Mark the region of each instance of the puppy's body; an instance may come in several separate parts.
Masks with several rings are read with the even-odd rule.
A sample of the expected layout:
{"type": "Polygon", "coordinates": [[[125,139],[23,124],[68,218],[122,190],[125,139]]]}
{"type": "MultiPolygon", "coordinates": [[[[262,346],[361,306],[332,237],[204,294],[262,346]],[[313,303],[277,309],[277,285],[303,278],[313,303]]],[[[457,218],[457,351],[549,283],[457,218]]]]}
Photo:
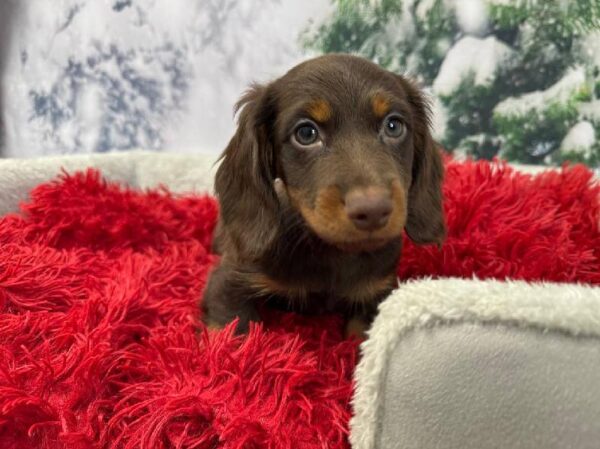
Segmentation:
{"type": "Polygon", "coordinates": [[[255,307],[258,301],[267,301],[272,305],[306,313],[338,312],[350,316],[359,315],[368,320],[372,317],[379,300],[384,298],[396,285],[395,269],[400,255],[401,240],[399,239],[372,252],[360,252],[345,254],[310,235],[302,237],[302,242],[298,243],[298,236],[295,232],[282,233],[276,239],[270,250],[257,260],[250,263],[239,264],[224,255],[221,263],[212,274],[204,296],[205,315],[209,324],[221,326],[239,316],[240,320],[238,328],[243,333],[247,328],[247,322],[259,320],[255,307]]]}
{"type": "Polygon", "coordinates": [[[429,133],[428,109],[418,90],[406,80],[362,59],[344,55],[329,55],[303,63],[266,87],[256,86],[240,102],[241,112],[238,130],[225,151],[216,178],[215,186],[221,207],[216,243],[222,255],[221,264],[212,274],[204,294],[203,305],[205,322],[219,327],[239,317],[238,331],[245,332],[250,321],[259,319],[256,309],[256,301],[268,301],[308,312],[337,311],[369,320],[378,304],[396,285],[396,268],[400,254],[403,228],[418,243],[441,242],[445,230],[441,207],[440,185],[442,174],[441,158],[429,133]]]}

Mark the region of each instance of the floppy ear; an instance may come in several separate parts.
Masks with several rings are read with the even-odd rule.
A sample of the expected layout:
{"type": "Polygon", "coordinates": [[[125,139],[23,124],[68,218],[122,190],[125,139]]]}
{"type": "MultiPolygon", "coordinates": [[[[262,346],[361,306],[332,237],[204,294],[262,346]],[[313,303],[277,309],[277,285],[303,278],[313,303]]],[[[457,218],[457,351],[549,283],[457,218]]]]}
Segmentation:
{"type": "Polygon", "coordinates": [[[220,203],[220,214],[218,244],[224,249],[229,245],[225,241],[233,245],[239,255],[252,258],[259,256],[268,248],[276,234],[278,222],[278,204],[273,186],[274,176],[274,156],[269,134],[269,125],[273,119],[273,109],[267,87],[255,85],[236,104],[236,111],[241,110],[238,121],[238,128],[222,155],[221,162],[215,177],[215,190],[220,203]]]}
{"type": "Polygon", "coordinates": [[[443,165],[438,144],[432,138],[430,129],[431,125],[429,104],[423,96],[419,89],[408,80],[401,78],[402,83],[414,113],[414,133],[413,137],[414,151],[411,186],[409,190],[408,201],[408,216],[405,228],[408,235],[414,242],[422,244],[433,243],[441,244],[446,234],[446,229],[442,201],[442,191],[443,165]]]}

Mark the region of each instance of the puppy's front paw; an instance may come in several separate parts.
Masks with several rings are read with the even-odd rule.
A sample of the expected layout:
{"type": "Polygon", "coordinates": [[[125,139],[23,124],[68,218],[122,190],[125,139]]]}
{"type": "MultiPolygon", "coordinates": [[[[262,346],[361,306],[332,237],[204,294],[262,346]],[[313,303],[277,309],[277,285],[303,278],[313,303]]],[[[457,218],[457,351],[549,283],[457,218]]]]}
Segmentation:
{"type": "Polygon", "coordinates": [[[253,309],[249,313],[232,317],[228,317],[225,319],[221,319],[224,317],[218,317],[207,314],[202,318],[202,320],[208,330],[215,331],[221,330],[228,326],[232,322],[236,321],[235,330],[235,335],[244,335],[248,333],[250,328],[250,324],[252,321],[256,322],[260,322],[260,318],[253,309]]]}
{"type": "Polygon", "coordinates": [[[212,330],[220,330],[224,328],[225,326],[222,324],[210,319],[205,319],[203,321],[207,329],[212,330]]]}
{"type": "Polygon", "coordinates": [[[367,332],[369,328],[369,324],[367,320],[363,317],[354,316],[349,319],[346,323],[345,332],[345,336],[347,339],[352,338],[363,340],[367,338],[367,332]]]}

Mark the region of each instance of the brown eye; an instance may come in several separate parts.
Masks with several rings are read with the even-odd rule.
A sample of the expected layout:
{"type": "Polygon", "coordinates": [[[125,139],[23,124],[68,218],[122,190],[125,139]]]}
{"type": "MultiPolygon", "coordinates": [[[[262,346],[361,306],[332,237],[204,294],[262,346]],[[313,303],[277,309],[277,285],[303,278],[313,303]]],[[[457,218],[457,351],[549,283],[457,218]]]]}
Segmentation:
{"type": "Polygon", "coordinates": [[[318,141],[319,137],[319,132],[317,128],[313,124],[309,123],[301,123],[296,129],[294,133],[294,137],[297,143],[302,146],[308,146],[312,145],[318,141]]]}
{"type": "Polygon", "coordinates": [[[402,137],[405,133],[405,126],[401,119],[398,116],[393,115],[386,117],[383,124],[383,128],[386,135],[391,138],[397,139],[402,137]]]}

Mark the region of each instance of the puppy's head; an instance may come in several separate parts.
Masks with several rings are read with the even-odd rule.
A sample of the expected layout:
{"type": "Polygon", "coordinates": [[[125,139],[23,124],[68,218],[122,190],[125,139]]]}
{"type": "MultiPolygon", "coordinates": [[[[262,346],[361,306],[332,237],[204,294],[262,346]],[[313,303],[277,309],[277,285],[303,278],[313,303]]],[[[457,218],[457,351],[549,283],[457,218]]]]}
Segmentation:
{"type": "Polygon", "coordinates": [[[240,101],[241,112],[238,129],[222,156],[223,160],[217,172],[215,188],[221,203],[221,230],[242,254],[257,256],[271,243],[277,232],[280,214],[285,213],[274,188],[275,179],[281,178],[290,206],[297,211],[311,230],[324,241],[343,250],[374,250],[399,237],[404,228],[416,243],[440,243],[445,233],[441,199],[442,162],[430,134],[429,109],[419,90],[405,78],[391,73],[364,59],[346,55],[327,55],[302,63],[268,86],[254,86],[240,101]]]}

